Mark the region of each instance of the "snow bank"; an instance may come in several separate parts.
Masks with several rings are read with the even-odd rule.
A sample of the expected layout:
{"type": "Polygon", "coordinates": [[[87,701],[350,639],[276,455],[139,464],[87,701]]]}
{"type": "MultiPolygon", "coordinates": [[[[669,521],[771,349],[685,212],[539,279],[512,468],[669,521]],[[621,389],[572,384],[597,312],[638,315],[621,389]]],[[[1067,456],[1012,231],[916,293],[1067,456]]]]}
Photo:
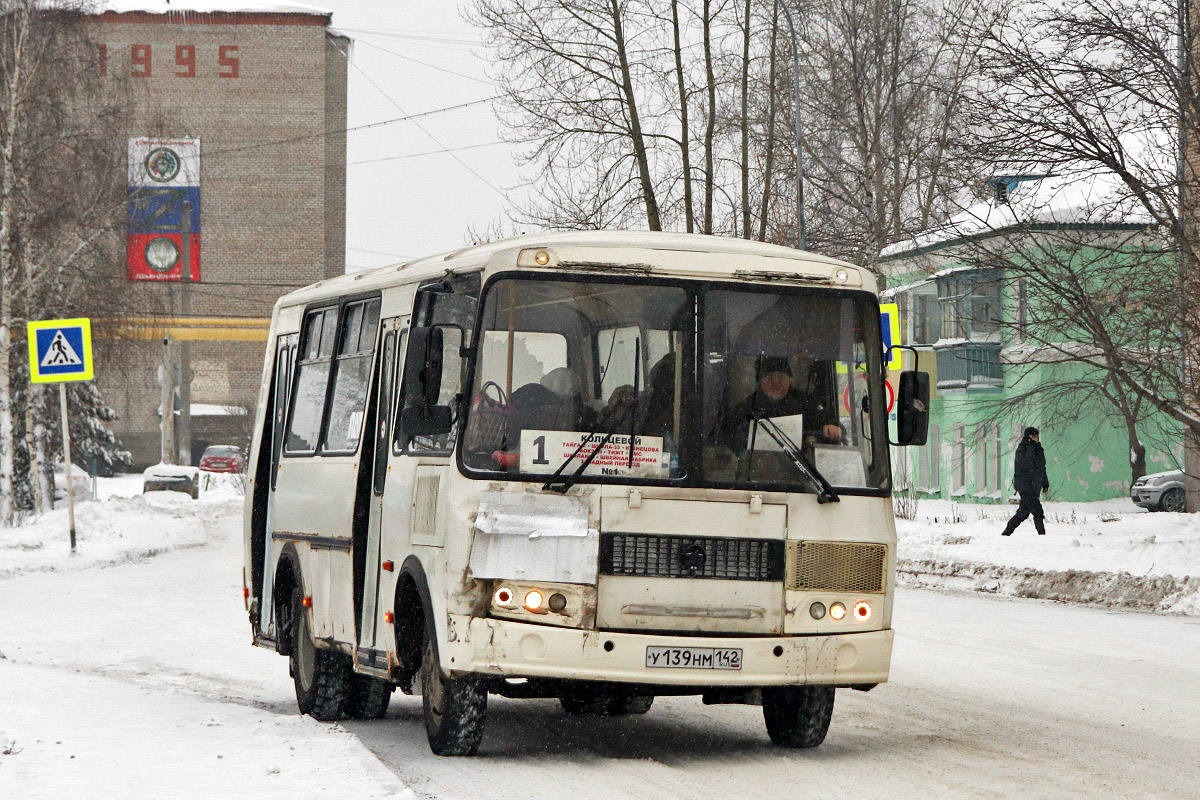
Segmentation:
{"type": "Polygon", "coordinates": [[[1091,503],[1045,503],[1047,536],[1038,536],[1028,520],[1010,538],[999,535],[1015,506],[964,506],[945,501],[921,500],[916,521],[897,520],[899,581],[911,586],[957,589],[1121,607],[1147,611],[1200,615],[1200,519],[1197,515],[1153,513],[1135,508],[1129,500],[1120,499],[1091,503]]]}
{"type": "Polygon", "coordinates": [[[173,550],[207,545],[222,536],[221,529],[240,516],[243,499],[236,486],[222,482],[193,500],[185,493],[160,491],[141,494],[142,475],[127,475],[110,479],[98,478],[98,493],[103,502],[76,502],[77,551],[70,554],[66,503],[61,501],[56,509],[19,527],[0,530],[0,579],[31,571],[69,571],[136,561],[173,550]]]}

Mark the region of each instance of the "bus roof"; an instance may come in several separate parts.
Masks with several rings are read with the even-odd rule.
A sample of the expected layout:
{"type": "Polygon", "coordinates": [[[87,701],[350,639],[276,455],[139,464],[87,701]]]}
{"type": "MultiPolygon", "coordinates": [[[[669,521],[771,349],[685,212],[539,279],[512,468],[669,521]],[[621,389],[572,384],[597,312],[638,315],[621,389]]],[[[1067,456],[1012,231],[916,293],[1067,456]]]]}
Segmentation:
{"type": "MultiPolygon", "coordinates": [[[[853,265],[827,256],[768,243],[710,235],[643,231],[568,231],[534,233],[466,247],[413,260],[331,278],[294,291],[280,298],[276,306],[291,306],[334,295],[371,290],[395,284],[399,280],[407,283],[438,276],[463,266],[481,266],[492,256],[500,252],[567,247],[675,252],[690,252],[752,257],[758,259],[752,272],[777,274],[781,277],[798,273],[796,261],[827,269],[831,267],[847,267],[862,276],[864,284],[873,287],[871,276],[853,265]]],[[[736,270],[710,268],[700,271],[733,276],[736,270]]]]}

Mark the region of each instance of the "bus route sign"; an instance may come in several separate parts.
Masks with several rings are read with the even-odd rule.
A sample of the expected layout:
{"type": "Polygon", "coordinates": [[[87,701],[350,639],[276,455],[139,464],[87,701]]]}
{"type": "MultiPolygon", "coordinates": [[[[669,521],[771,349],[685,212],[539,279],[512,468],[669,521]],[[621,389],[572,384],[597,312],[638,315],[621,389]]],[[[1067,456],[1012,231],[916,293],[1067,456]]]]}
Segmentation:
{"type": "Polygon", "coordinates": [[[94,375],[90,325],[90,320],[86,318],[32,321],[27,323],[27,333],[30,364],[30,380],[34,383],[57,383],[92,380],[94,375]]]}

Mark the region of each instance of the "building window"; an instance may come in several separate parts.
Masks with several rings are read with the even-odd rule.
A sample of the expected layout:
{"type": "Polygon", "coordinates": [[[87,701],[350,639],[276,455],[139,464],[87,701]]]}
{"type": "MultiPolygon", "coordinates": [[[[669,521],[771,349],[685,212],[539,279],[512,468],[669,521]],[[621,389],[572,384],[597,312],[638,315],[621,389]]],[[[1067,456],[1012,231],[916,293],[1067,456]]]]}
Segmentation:
{"type": "Polygon", "coordinates": [[[990,456],[989,426],[985,424],[976,426],[975,433],[975,490],[979,495],[988,491],[991,481],[990,469],[991,465],[990,456]]]}
{"type": "Polygon", "coordinates": [[[1018,341],[1022,343],[1026,341],[1026,337],[1028,314],[1028,290],[1026,278],[1018,279],[1017,286],[1017,331],[1016,336],[1018,341]]]}
{"type": "Polygon", "coordinates": [[[940,435],[939,426],[934,424],[929,427],[927,443],[924,449],[922,485],[927,491],[935,493],[940,491],[940,435]]]}
{"type": "Polygon", "coordinates": [[[997,272],[984,272],[967,272],[950,276],[938,280],[938,297],[941,307],[941,336],[953,339],[991,339],[1000,329],[1000,282],[997,272]]]}
{"type": "Polygon", "coordinates": [[[912,295],[913,344],[932,344],[940,338],[940,327],[938,313],[937,299],[935,295],[924,293],[916,293],[912,295]]]}
{"type": "Polygon", "coordinates": [[[965,426],[957,423],[954,427],[952,450],[951,477],[951,493],[961,493],[965,487],[965,463],[966,459],[965,440],[965,426]]]}
{"type": "Polygon", "coordinates": [[[1002,436],[1001,427],[998,423],[991,427],[992,447],[991,446],[992,461],[992,467],[990,473],[992,480],[990,487],[994,493],[1000,494],[1002,485],[1002,436]]]}

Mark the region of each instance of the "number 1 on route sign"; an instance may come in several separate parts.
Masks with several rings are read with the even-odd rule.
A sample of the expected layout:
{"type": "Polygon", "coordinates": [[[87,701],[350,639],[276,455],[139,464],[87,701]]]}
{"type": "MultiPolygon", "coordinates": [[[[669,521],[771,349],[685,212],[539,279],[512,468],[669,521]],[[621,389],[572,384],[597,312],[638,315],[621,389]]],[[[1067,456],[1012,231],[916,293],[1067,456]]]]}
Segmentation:
{"type": "Polygon", "coordinates": [[[30,379],[32,383],[56,383],[93,380],[94,375],[90,325],[90,320],[86,318],[34,321],[26,323],[30,364],[30,379]]]}

